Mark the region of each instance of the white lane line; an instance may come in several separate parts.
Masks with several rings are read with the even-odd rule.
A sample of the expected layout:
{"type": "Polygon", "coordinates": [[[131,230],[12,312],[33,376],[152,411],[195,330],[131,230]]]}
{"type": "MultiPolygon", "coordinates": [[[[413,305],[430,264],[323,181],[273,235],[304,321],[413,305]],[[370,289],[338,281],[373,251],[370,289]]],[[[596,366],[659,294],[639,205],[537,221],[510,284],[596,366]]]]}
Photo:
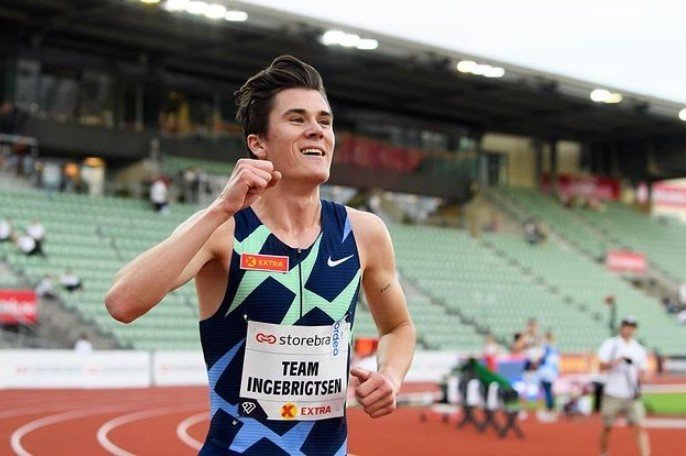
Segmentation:
{"type": "Polygon", "coordinates": [[[32,421],[20,427],[12,433],[10,441],[13,451],[19,456],[33,456],[23,446],[21,441],[26,435],[43,427],[83,417],[122,411],[133,407],[140,406],[140,402],[136,402],[124,405],[110,405],[95,407],[88,409],[74,410],[44,417],[40,419],[32,421]]]}
{"type": "Polygon", "coordinates": [[[145,419],[191,409],[197,409],[198,405],[187,405],[183,406],[171,406],[160,408],[144,410],[120,416],[110,420],[101,426],[97,432],[97,441],[109,452],[115,456],[137,456],[131,453],[116,445],[108,438],[108,433],[120,426],[133,422],[145,419]]]}
{"type": "Polygon", "coordinates": [[[686,419],[672,418],[646,418],[643,423],[644,428],[659,429],[686,429],[686,419]]]}
{"type": "Polygon", "coordinates": [[[176,432],[179,439],[194,450],[199,451],[202,447],[203,443],[190,436],[188,429],[194,425],[209,419],[209,411],[204,411],[186,418],[177,427],[176,432]]]}
{"type": "Polygon", "coordinates": [[[93,400],[89,400],[87,401],[70,401],[49,403],[41,405],[34,405],[30,407],[17,408],[4,411],[0,411],[0,420],[18,416],[21,416],[49,412],[64,409],[70,410],[93,404],[93,400]]]}
{"type": "MultiPolygon", "coordinates": [[[[96,401],[100,403],[99,405],[122,405],[121,398],[121,394],[118,398],[113,397],[108,399],[94,398],[60,402],[45,402],[41,405],[31,404],[31,406],[7,410],[0,410],[0,420],[14,417],[40,413],[63,409],[76,409],[85,406],[91,405],[96,401]]],[[[180,403],[179,397],[162,397],[153,399],[156,405],[162,405],[166,402],[180,403]]],[[[150,398],[142,398],[135,400],[128,396],[126,403],[136,404],[143,404],[150,405],[150,398]]],[[[194,400],[194,398],[189,397],[188,400],[194,400]]]]}

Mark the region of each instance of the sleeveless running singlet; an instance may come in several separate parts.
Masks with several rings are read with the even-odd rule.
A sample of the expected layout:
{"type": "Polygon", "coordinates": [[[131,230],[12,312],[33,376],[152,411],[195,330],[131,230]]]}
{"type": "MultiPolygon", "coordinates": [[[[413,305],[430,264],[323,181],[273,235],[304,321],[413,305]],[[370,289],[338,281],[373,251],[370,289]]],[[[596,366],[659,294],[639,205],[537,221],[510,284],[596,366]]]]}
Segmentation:
{"type": "Polygon", "coordinates": [[[347,387],[349,332],[337,332],[330,329],[353,324],[361,277],[360,262],[353,232],[344,206],[321,200],[321,233],[308,249],[291,248],[274,236],[249,207],[235,214],[235,233],[227,290],[222,303],[214,315],[200,322],[200,333],[204,357],[208,371],[210,402],[210,425],[206,441],[199,454],[203,456],[236,455],[275,456],[342,456],[347,454],[347,428],[345,415],[326,419],[326,413],[334,413],[335,409],[320,402],[309,408],[308,402],[291,401],[273,404],[279,419],[268,419],[257,401],[244,401],[240,393],[247,388],[269,393],[275,398],[284,393],[298,393],[312,399],[318,394],[335,393],[347,387]],[[243,370],[258,368],[263,361],[246,363],[246,352],[266,356],[268,350],[277,350],[287,342],[296,362],[272,362],[280,378],[260,378],[244,376],[243,370]],[[337,372],[345,371],[345,377],[327,377],[326,361],[318,362],[338,351],[338,334],[343,336],[344,369],[337,361],[337,372]],[[250,331],[252,348],[265,347],[265,353],[245,350],[249,322],[255,322],[250,331]],[[267,331],[263,323],[279,326],[277,331],[267,331]],[[288,327],[311,327],[296,328],[290,336],[288,327]],[[320,331],[313,335],[307,331],[320,331]]]}

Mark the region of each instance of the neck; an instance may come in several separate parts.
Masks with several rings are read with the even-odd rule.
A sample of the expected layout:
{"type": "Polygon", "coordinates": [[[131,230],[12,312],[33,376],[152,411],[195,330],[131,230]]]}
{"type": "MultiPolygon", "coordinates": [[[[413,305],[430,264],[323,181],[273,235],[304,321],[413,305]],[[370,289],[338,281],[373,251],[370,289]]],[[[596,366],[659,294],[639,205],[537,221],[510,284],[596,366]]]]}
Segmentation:
{"type": "Polygon", "coordinates": [[[297,241],[303,237],[307,238],[312,231],[319,232],[321,224],[320,216],[321,212],[321,206],[318,186],[307,189],[290,187],[281,181],[277,186],[267,192],[253,205],[253,209],[261,220],[273,231],[297,241]]]}
{"type": "Polygon", "coordinates": [[[620,336],[625,342],[629,342],[631,340],[631,336],[626,336],[620,335],[620,336]]]}

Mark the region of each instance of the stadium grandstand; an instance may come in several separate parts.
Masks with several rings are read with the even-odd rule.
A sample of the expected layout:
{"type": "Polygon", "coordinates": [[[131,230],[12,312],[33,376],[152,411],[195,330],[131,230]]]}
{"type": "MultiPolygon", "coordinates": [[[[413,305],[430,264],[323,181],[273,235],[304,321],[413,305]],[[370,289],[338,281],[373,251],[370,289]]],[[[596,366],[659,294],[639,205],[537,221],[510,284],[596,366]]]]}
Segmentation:
{"type": "MultiPolygon", "coordinates": [[[[232,96],[245,79],[280,54],[293,54],[321,71],[336,120],[336,146],[330,181],[321,188],[321,198],[377,214],[385,222],[394,244],[397,271],[417,333],[417,352],[396,422],[373,428],[411,446],[394,426],[431,426],[437,392],[468,358],[497,357],[494,369],[519,391],[522,407],[535,408],[541,393],[527,389],[525,367],[540,362],[541,334],[552,331],[561,356],[559,380],[554,387],[561,404],[589,398],[599,372],[598,349],[629,315],[638,321],[637,339],[648,352],[653,382],[646,389],[650,419],[686,414],[686,172],[686,109],[679,119],[680,104],[626,91],[620,101],[592,96],[596,84],[491,60],[477,71],[479,57],[343,26],[246,2],[11,0],[0,6],[0,96],[0,425],[11,424],[0,432],[0,454],[49,455],[53,444],[64,454],[181,454],[196,454],[208,428],[206,399],[207,379],[200,341],[198,300],[193,280],[172,292],[144,316],[127,325],[112,318],[103,303],[116,273],[136,256],[168,237],[183,221],[213,202],[246,151],[232,96]],[[58,431],[48,436],[47,427],[84,416],[104,417],[94,440],[76,451],[58,431]],[[73,408],[50,396],[55,411],[44,424],[33,409],[14,409],[35,390],[76,389],[73,408]],[[161,419],[151,431],[152,438],[116,435],[115,426],[175,413],[178,441],[166,442],[161,419]],[[113,395],[89,413],[90,390],[113,395]],[[158,407],[150,410],[125,405],[148,400],[158,407]],[[117,389],[130,388],[130,398],[118,404],[117,389]],[[91,361],[76,350],[86,340],[91,361]],[[29,435],[46,434],[29,448],[29,435]],[[164,187],[162,206],[152,195],[164,187]],[[40,224],[45,234],[30,234],[40,224]]],[[[523,420],[521,427],[532,439],[488,441],[481,433],[435,427],[436,442],[421,453],[451,455],[456,432],[474,454],[540,454],[578,429],[594,439],[599,417],[550,424],[552,442],[534,419],[523,420]]],[[[353,362],[374,367],[379,331],[362,291],[352,335],[353,362]]],[[[359,409],[351,410],[351,450],[360,455],[385,455],[359,409]]],[[[672,454],[684,425],[654,437],[659,454],[672,454]]],[[[395,455],[419,453],[398,445],[395,455]]]]}

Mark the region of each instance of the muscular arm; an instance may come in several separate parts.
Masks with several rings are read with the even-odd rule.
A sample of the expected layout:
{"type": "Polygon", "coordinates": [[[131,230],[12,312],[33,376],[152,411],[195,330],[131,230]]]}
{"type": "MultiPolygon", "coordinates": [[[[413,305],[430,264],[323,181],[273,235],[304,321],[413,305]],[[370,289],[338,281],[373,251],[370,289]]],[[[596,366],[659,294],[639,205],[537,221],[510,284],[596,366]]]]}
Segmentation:
{"type": "Polygon", "coordinates": [[[213,247],[212,237],[220,235],[218,228],[227,221],[227,215],[213,206],[195,214],[178,227],[168,238],[138,256],[116,274],[112,286],[106,295],[105,302],[108,312],[117,320],[128,323],[145,314],[163,299],[166,294],[182,285],[195,276],[206,263],[220,255],[213,247]]]}
{"type": "MultiPolygon", "coordinates": [[[[373,214],[351,211],[351,219],[361,253],[363,264],[363,286],[371,312],[380,334],[379,348],[377,353],[378,363],[378,371],[392,386],[393,403],[377,409],[367,397],[360,400],[372,417],[381,416],[392,411],[395,407],[395,397],[411,364],[416,340],[416,333],[407,308],[403,292],[397,279],[393,246],[388,232],[382,221],[373,214]]],[[[371,387],[365,389],[365,382],[360,386],[363,396],[371,387]]]]}
{"type": "MultiPolygon", "coordinates": [[[[118,272],[111,287],[106,296],[105,303],[109,313],[116,319],[125,323],[129,323],[147,312],[162,300],[166,294],[196,276],[206,263],[215,259],[220,260],[222,264],[227,264],[222,255],[223,250],[219,246],[227,247],[232,237],[233,225],[228,222],[237,211],[250,205],[261,195],[279,182],[281,175],[279,171],[274,171],[272,163],[266,160],[240,159],[222,192],[210,207],[198,213],[179,226],[171,236],[159,244],[140,255],[118,272]]],[[[201,316],[206,313],[201,308],[201,316]]]]}

